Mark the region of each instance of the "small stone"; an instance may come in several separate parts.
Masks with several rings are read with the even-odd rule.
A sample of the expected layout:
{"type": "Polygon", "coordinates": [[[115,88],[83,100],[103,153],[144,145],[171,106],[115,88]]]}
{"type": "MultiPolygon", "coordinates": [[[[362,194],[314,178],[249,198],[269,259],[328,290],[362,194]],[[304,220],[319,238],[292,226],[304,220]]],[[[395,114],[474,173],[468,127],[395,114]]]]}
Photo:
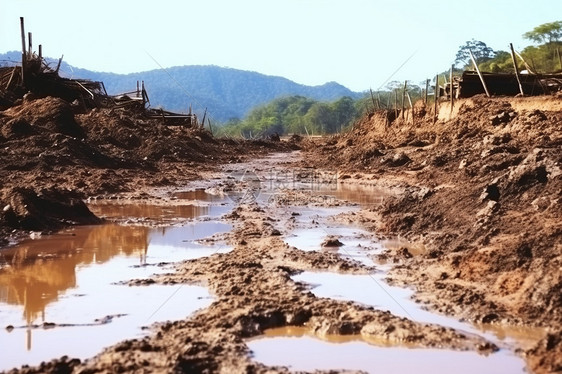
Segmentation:
{"type": "Polygon", "coordinates": [[[337,237],[333,236],[327,236],[329,237],[325,238],[321,245],[323,247],[339,247],[344,245],[337,237]]]}

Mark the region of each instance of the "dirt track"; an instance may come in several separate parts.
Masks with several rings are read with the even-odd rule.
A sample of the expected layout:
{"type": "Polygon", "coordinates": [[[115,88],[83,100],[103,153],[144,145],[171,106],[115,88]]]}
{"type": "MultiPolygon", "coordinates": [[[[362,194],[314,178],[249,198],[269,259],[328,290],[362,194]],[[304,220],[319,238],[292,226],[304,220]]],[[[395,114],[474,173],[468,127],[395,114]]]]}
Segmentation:
{"type": "MultiPolygon", "coordinates": [[[[526,354],[532,368],[538,372],[562,371],[562,211],[560,201],[562,194],[562,110],[559,97],[535,98],[493,99],[477,97],[457,103],[451,115],[450,106],[442,105],[437,124],[432,123],[432,112],[424,116],[420,107],[416,112],[415,123],[398,120],[388,125],[382,114],[376,114],[358,123],[352,131],[311,149],[306,157],[309,165],[337,168],[352,177],[349,182],[401,187],[404,193],[386,199],[382,207],[372,210],[378,220],[372,227],[380,234],[399,234],[426,248],[425,254],[401,261],[391,275],[396,284],[416,284],[418,299],[431,305],[437,310],[473,321],[500,322],[547,327],[550,331],[547,337],[526,354]]],[[[401,257],[401,253],[388,252],[389,257],[401,257]]]]}
{"type": "MultiPolygon", "coordinates": [[[[396,121],[388,125],[380,113],[365,119],[344,136],[301,142],[306,151],[304,158],[280,167],[310,166],[339,171],[339,179],[347,184],[376,185],[393,192],[383,203],[341,218],[373,230],[377,236],[401,235],[425,250],[415,256],[405,247],[387,251],[382,257],[397,263],[390,275],[395,284],[414,284],[417,288],[416,298],[441,312],[479,322],[547,327],[549,335],[524,354],[533,372],[562,371],[561,224],[560,196],[562,191],[560,125],[562,118],[559,99],[493,99],[476,98],[457,104],[453,118],[447,120],[446,107],[437,125],[418,111],[415,124],[396,121]]],[[[177,273],[149,280],[136,280],[133,284],[193,282],[204,282],[218,298],[211,306],[187,320],[158,326],[153,335],[142,340],[124,342],[85,362],[61,360],[22,372],[52,372],[74,368],[76,372],[150,371],[243,372],[287,371],[265,367],[250,360],[244,339],[262,333],[265,328],[305,323],[318,333],[358,333],[394,342],[408,342],[422,347],[435,346],[490,352],[496,347],[479,337],[468,337],[450,329],[423,325],[363,306],[314,297],[303,284],[293,282],[289,276],[299,271],[326,269],[347,273],[364,273],[369,269],[328,252],[303,252],[289,247],[279,238],[291,229],[290,217],[274,206],[241,205],[228,218],[236,226],[230,237],[234,251],[180,264],[177,273]]],[[[141,198],[154,186],[177,185],[204,176],[216,166],[273,150],[288,150],[294,146],[265,142],[244,143],[213,139],[206,131],[170,128],[120,113],[93,113],[72,116],[65,104],[47,97],[2,113],[1,157],[6,160],[1,169],[3,211],[0,216],[3,238],[25,234],[32,230],[53,230],[70,223],[89,223],[97,219],[83,210],[82,197],[127,192],[130,198],[141,198]],[[54,203],[69,207],[62,216],[50,215],[54,203]]]]}

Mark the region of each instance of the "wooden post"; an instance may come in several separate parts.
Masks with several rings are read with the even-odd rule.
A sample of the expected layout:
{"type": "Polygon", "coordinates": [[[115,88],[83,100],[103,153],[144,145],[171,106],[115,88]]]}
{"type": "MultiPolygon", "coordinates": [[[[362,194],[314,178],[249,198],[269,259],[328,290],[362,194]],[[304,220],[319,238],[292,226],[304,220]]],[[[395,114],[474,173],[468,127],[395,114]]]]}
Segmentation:
{"type": "Polygon", "coordinates": [[[395,118],[398,118],[398,110],[397,106],[398,102],[398,91],[399,90],[395,89],[394,102],[395,118]]]}
{"type": "Polygon", "coordinates": [[[412,116],[412,123],[413,125],[415,121],[414,116],[414,109],[412,101],[410,96],[408,92],[406,92],[406,95],[408,99],[410,105],[410,109],[412,116]]]}
{"type": "Polygon", "coordinates": [[[32,57],[32,53],[33,55],[32,48],[32,33],[30,32],[28,32],[28,55],[31,60],[32,57]]]}
{"type": "Polygon", "coordinates": [[[453,77],[454,65],[451,66],[450,79],[450,95],[451,109],[451,113],[452,113],[454,105],[454,94],[453,89],[454,91],[453,82],[453,77]]]}
{"type": "Polygon", "coordinates": [[[42,47],[41,43],[38,47],[38,49],[39,59],[42,60],[42,47]]]}
{"type": "Polygon", "coordinates": [[[57,67],[55,71],[57,74],[59,70],[63,59],[64,55],[62,55],[58,62],[57,67]]]}
{"type": "Polygon", "coordinates": [[[488,97],[490,97],[490,93],[489,92],[483,76],[480,71],[480,69],[479,69],[474,56],[471,50],[469,50],[471,59],[473,64],[474,64],[475,68],[480,79],[484,89],[487,96],[488,97]]]}
{"type": "Polygon", "coordinates": [[[521,59],[529,73],[535,74],[535,69],[528,64],[523,57],[519,52],[515,51],[515,54],[521,59]]]}
{"type": "Polygon", "coordinates": [[[428,94],[430,79],[426,79],[425,95],[424,98],[424,105],[427,105],[428,101],[428,94]]]}
{"type": "Polygon", "coordinates": [[[562,59],[561,55],[560,50],[561,49],[557,48],[557,54],[561,70],[562,70],[562,59]]]}
{"type": "Polygon", "coordinates": [[[205,108],[204,115],[202,120],[202,124],[204,127],[206,117],[207,109],[208,108],[205,108]]]}
{"type": "Polygon", "coordinates": [[[401,116],[404,121],[405,118],[405,112],[404,114],[405,108],[406,91],[407,87],[407,79],[404,84],[403,92],[402,95],[402,99],[401,103],[402,109],[401,116]]]}
{"type": "Polygon", "coordinates": [[[136,84],[136,96],[137,98],[140,97],[140,89],[139,82],[137,79],[136,84]]]}
{"type": "Polygon", "coordinates": [[[372,101],[373,107],[373,112],[375,112],[377,108],[376,105],[375,100],[372,89],[370,87],[370,93],[372,101]]]}
{"type": "Polygon", "coordinates": [[[522,86],[520,77],[517,64],[513,47],[512,43],[510,43],[510,48],[512,60],[514,67],[516,77],[519,87],[520,92],[523,97],[524,95],[524,91],[522,86]]]}
{"type": "Polygon", "coordinates": [[[438,103],[440,90],[438,82],[439,76],[439,74],[437,74],[435,78],[435,82],[434,99],[434,118],[433,122],[435,123],[437,121],[438,113],[438,103]]]}
{"type": "Polygon", "coordinates": [[[10,77],[6,86],[6,90],[9,90],[11,84],[15,76],[15,71],[16,73],[17,68],[18,67],[14,66],[11,73],[10,77]]]}
{"type": "Polygon", "coordinates": [[[25,87],[25,80],[26,76],[25,72],[26,68],[26,58],[27,60],[26,53],[27,55],[26,48],[25,32],[24,21],[24,17],[20,17],[20,28],[21,32],[22,50],[22,72],[21,70],[22,81],[25,87]]]}

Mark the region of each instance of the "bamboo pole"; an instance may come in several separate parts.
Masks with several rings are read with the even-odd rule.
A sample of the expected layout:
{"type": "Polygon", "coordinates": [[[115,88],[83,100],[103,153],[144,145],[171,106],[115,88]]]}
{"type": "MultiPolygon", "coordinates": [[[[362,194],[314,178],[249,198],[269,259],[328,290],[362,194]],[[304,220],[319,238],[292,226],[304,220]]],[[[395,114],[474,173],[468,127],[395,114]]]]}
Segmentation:
{"type": "Polygon", "coordinates": [[[438,109],[439,91],[440,91],[438,82],[439,76],[439,74],[436,74],[435,81],[434,100],[434,117],[433,122],[434,124],[437,120],[438,113],[438,109]]]}
{"type": "Polygon", "coordinates": [[[410,109],[412,117],[412,123],[413,125],[415,120],[414,115],[414,109],[412,101],[410,96],[408,92],[406,92],[406,95],[408,99],[410,105],[410,109]]]}
{"type": "Polygon", "coordinates": [[[405,108],[405,101],[406,95],[407,83],[407,79],[404,84],[403,92],[402,95],[402,99],[401,103],[402,109],[401,116],[404,121],[405,118],[405,112],[404,114],[405,108]]]}
{"type": "MultiPolygon", "coordinates": [[[[202,121],[203,126],[204,126],[207,113],[207,108],[205,108],[204,115],[202,121]]],[[[211,131],[212,133],[212,130],[211,131]]]]}
{"type": "Polygon", "coordinates": [[[428,79],[426,79],[425,95],[424,98],[424,105],[427,105],[428,101],[428,96],[429,84],[430,80],[428,79]]]}
{"type": "Polygon", "coordinates": [[[22,51],[22,72],[21,77],[22,75],[22,81],[25,87],[25,81],[26,73],[25,75],[26,65],[26,53],[27,55],[26,49],[25,30],[24,21],[24,17],[20,17],[20,29],[21,33],[22,51]]]}
{"type": "Polygon", "coordinates": [[[487,96],[488,97],[490,97],[490,93],[489,92],[483,76],[480,71],[480,69],[479,69],[474,56],[471,50],[469,50],[470,55],[472,62],[474,65],[478,75],[480,79],[484,89],[487,96]]]}
{"type": "Polygon", "coordinates": [[[373,106],[373,112],[376,111],[377,107],[376,106],[375,100],[372,89],[370,87],[370,93],[373,106]]]}
{"type": "Polygon", "coordinates": [[[58,62],[57,67],[55,71],[57,74],[59,70],[63,59],[64,55],[62,55],[58,62]]]}
{"type": "Polygon", "coordinates": [[[15,73],[17,69],[18,68],[14,66],[10,75],[10,77],[6,86],[6,90],[8,90],[11,84],[13,79],[14,79],[15,73]]]}
{"type": "Polygon", "coordinates": [[[398,106],[398,91],[399,90],[395,89],[394,102],[395,118],[398,118],[398,109],[397,104],[398,106]]]}
{"type": "Polygon", "coordinates": [[[515,51],[515,53],[521,60],[524,64],[526,68],[529,72],[529,73],[536,74],[534,67],[532,67],[530,66],[519,52],[515,51]]]}
{"type": "Polygon", "coordinates": [[[28,32],[28,54],[30,60],[32,57],[32,33],[30,32],[28,32]]]}
{"type": "Polygon", "coordinates": [[[451,66],[450,77],[450,95],[451,109],[451,113],[452,113],[454,105],[454,95],[453,88],[454,90],[453,83],[453,79],[454,65],[451,66]]]}
{"type": "Polygon", "coordinates": [[[512,43],[510,43],[510,49],[512,60],[514,67],[516,77],[519,87],[520,92],[523,97],[524,95],[524,91],[522,86],[520,77],[518,69],[517,62],[515,56],[514,49],[512,43]]]}

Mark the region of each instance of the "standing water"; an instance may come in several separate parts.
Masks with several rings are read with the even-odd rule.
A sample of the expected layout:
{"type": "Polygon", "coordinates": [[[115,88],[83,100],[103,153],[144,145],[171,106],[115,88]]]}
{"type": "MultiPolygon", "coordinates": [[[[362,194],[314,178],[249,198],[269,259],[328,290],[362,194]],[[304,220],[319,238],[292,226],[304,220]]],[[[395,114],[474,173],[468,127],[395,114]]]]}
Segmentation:
{"type": "MultiPolygon", "coordinates": [[[[411,299],[414,291],[410,289],[390,286],[384,280],[391,265],[378,263],[376,255],[384,251],[384,244],[376,240],[371,233],[353,226],[340,223],[332,217],[348,211],[354,207],[341,205],[336,209],[314,208],[291,207],[298,212],[294,231],[284,239],[288,244],[304,251],[327,251],[336,253],[343,257],[360,262],[367,266],[376,266],[376,271],[366,275],[356,275],[325,272],[305,272],[291,277],[295,281],[309,284],[313,293],[317,296],[346,301],[350,300],[382,310],[422,323],[432,323],[456,329],[469,334],[481,335],[503,348],[498,352],[485,356],[475,352],[461,352],[443,349],[424,349],[398,345],[389,346],[377,341],[369,341],[360,336],[318,336],[304,328],[293,327],[267,330],[263,336],[247,341],[255,360],[267,365],[287,366],[292,370],[362,370],[366,372],[405,373],[415,372],[462,373],[521,373],[525,371],[525,362],[513,353],[513,349],[524,346],[539,339],[544,332],[532,329],[516,333],[510,328],[497,328],[493,330],[483,326],[476,326],[425,310],[411,299]],[[321,245],[329,237],[336,237],[344,245],[333,247],[321,245]]],[[[326,189],[317,193],[349,201],[363,206],[382,203],[387,194],[383,191],[374,189],[370,197],[367,190],[339,184],[335,190],[326,189]]]]}
{"type": "Polygon", "coordinates": [[[141,337],[144,333],[141,327],[160,321],[181,319],[211,304],[212,298],[205,287],[187,285],[171,286],[156,285],[132,287],[122,284],[133,278],[146,278],[153,274],[171,270],[160,264],[206,256],[219,252],[226,252],[231,249],[219,241],[201,240],[213,235],[229,231],[231,226],[215,220],[217,216],[227,211],[228,207],[206,200],[199,205],[195,198],[189,205],[165,206],[145,204],[121,204],[113,202],[99,202],[90,207],[97,215],[134,222],[176,224],[172,226],[124,226],[111,223],[95,226],[78,227],[36,240],[27,240],[16,246],[0,251],[0,371],[23,365],[35,365],[63,355],[80,358],[91,357],[106,347],[127,338],[141,337]]]}

